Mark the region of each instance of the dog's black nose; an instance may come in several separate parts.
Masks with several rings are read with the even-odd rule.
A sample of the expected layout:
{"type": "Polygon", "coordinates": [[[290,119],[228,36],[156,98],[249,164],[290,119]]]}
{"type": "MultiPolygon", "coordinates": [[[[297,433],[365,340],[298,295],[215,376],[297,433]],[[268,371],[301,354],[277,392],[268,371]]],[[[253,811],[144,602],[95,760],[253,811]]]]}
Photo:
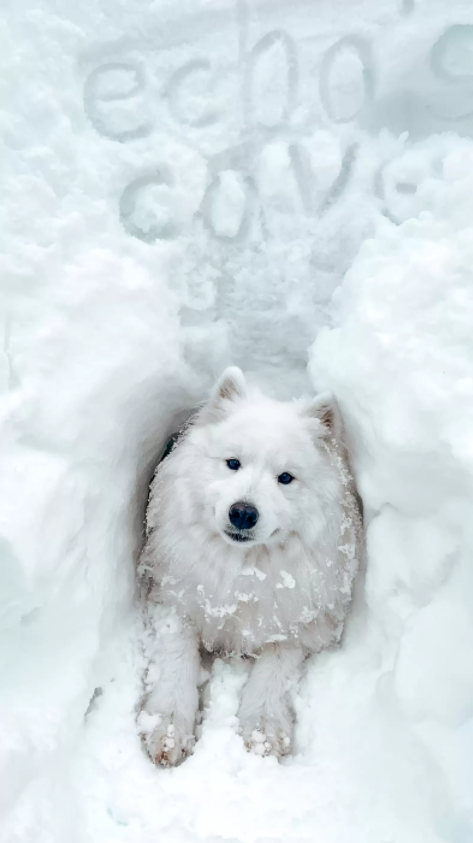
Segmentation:
{"type": "Polygon", "coordinates": [[[256,508],[248,503],[238,502],[233,504],[229,511],[229,520],[233,526],[240,530],[250,530],[255,526],[259,518],[259,514],[256,508]]]}

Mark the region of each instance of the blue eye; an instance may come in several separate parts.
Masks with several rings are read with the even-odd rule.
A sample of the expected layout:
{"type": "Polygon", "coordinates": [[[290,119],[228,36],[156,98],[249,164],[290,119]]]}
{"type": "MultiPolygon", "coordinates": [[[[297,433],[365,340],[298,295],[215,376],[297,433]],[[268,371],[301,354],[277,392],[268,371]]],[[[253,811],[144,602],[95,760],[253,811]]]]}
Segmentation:
{"type": "Polygon", "coordinates": [[[287,485],[291,483],[294,479],[294,477],[290,474],[291,473],[285,472],[278,476],[278,482],[284,485],[287,485]]]}
{"type": "Polygon", "coordinates": [[[237,459],[230,459],[226,461],[227,466],[231,469],[231,470],[236,471],[241,467],[241,462],[237,459]]]}

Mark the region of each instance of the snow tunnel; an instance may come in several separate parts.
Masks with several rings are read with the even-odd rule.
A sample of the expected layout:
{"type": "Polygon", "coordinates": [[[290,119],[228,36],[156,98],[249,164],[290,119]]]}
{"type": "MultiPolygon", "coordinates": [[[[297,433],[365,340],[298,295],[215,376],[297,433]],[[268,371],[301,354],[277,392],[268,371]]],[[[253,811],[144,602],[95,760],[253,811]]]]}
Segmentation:
{"type": "Polygon", "coordinates": [[[473,567],[472,495],[473,353],[473,9],[462,0],[87,0],[19,0],[4,7],[0,31],[2,180],[0,417],[0,839],[8,843],[316,843],[470,843],[473,838],[473,567]],[[327,388],[337,396],[349,430],[353,463],[366,512],[367,560],[342,646],[311,659],[297,699],[296,752],[284,763],[248,755],[235,729],[238,692],[245,678],[241,668],[217,661],[210,680],[209,707],[195,754],[174,771],[154,768],[141,749],[135,720],[143,673],[135,578],[149,480],[166,442],[229,364],[235,364],[271,395],[284,400],[327,388]]]}

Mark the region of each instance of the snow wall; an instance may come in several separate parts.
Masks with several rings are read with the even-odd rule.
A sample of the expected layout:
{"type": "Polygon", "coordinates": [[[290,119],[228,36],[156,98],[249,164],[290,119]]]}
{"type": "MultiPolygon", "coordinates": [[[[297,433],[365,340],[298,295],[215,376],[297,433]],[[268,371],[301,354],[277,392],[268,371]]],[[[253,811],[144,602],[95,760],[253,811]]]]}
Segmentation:
{"type": "Polygon", "coordinates": [[[153,843],[239,843],[470,843],[473,839],[473,521],[471,515],[473,453],[473,8],[460,0],[260,0],[252,3],[187,0],[10,1],[0,25],[2,169],[1,333],[0,616],[0,835],[4,843],[153,843]],[[354,464],[367,515],[368,561],[342,648],[312,661],[298,699],[297,755],[284,765],[247,755],[234,731],[241,669],[217,662],[211,682],[211,705],[195,755],[175,771],[155,770],[141,751],[134,721],[141,671],[133,576],[150,473],[175,419],[203,397],[217,374],[233,362],[275,396],[289,398],[311,388],[334,390],[349,424],[354,464]]]}

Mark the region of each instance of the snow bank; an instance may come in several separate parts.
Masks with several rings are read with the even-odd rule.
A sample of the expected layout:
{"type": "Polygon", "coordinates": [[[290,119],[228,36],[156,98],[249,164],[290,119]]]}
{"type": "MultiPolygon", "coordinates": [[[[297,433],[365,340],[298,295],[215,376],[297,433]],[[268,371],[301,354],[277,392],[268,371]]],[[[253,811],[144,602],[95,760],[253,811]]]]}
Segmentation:
{"type": "Polygon", "coordinates": [[[471,10],[460,0],[351,0],[227,2],[223,0],[56,4],[11,3],[0,26],[2,170],[1,323],[5,348],[0,360],[0,837],[5,843],[166,842],[323,843],[469,843],[473,836],[471,788],[472,722],[471,474],[471,212],[473,145],[471,10]],[[154,770],[142,752],[136,733],[134,706],[140,694],[139,620],[134,604],[134,570],[150,471],[177,418],[196,403],[226,364],[237,363],[269,391],[285,399],[308,388],[307,347],[315,386],[335,390],[348,418],[356,470],[367,511],[369,557],[343,647],[313,660],[299,696],[298,754],[285,765],[247,755],[234,731],[238,691],[244,681],[244,666],[216,665],[211,682],[209,710],[196,754],[176,771],[154,770]]]}
{"type": "Polygon", "coordinates": [[[471,777],[473,770],[473,674],[470,668],[473,649],[473,536],[470,513],[473,477],[473,333],[473,245],[470,196],[473,185],[473,145],[448,135],[416,144],[395,164],[399,180],[407,168],[421,173],[435,154],[436,169],[425,175],[417,189],[418,214],[398,227],[380,225],[376,238],[365,243],[346,277],[338,301],[340,327],[321,330],[312,350],[311,370],[318,387],[334,389],[348,413],[359,487],[370,516],[365,600],[379,662],[377,684],[381,704],[389,707],[444,781],[438,819],[445,839],[468,840],[472,833],[471,777]]]}

